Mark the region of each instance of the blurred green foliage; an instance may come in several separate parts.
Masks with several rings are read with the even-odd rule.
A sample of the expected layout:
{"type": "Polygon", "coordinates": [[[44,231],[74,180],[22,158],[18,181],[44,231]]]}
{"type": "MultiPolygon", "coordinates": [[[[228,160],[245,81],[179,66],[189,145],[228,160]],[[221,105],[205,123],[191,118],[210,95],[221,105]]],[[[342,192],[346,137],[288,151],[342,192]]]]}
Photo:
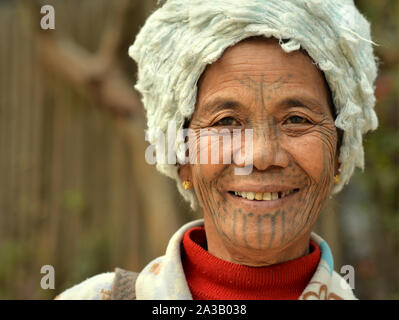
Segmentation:
{"type": "MultiPolygon", "coordinates": [[[[399,299],[399,272],[397,266],[399,262],[399,107],[399,0],[357,0],[356,3],[362,13],[367,17],[371,24],[373,40],[379,45],[375,47],[375,52],[379,60],[379,76],[376,83],[376,93],[377,101],[376,110],[379,120],[379,127],[377,131],[367,134],[364,140],[366,161],[364,174],[356,175],[357,180],[367,191],[369,199],[364,199],[364,212],[370,214],[364,218],[369,218],[372,211],[373,223],[372,234],[369,235],[370,241],[374,242],[375,251],[371,259],[378,270],[369,281],[362,279],[366,283],[370,282],[379,283],[381,293],[377,296],[392,299],[399,299]]],[[[369,299],[374,299],[376,294],[369,286],[367,294],[369,299]]]]}
{"type": "Polygon", "coordinates": [[[371,22],[373,38],[380,45],[374,48],[380,61],[380,70],[376,88],[377,104],[376,109],[380,124],[378,130],[366,136],[365,140],[366,166],[363,181],[368,187],[371,193],[375,198],[375,203],[387,229],[394,236],[396,244],[399,248],[399,107],[399,1],[393,0],[358,0],[356,2],[359,8],[371,22]]]}

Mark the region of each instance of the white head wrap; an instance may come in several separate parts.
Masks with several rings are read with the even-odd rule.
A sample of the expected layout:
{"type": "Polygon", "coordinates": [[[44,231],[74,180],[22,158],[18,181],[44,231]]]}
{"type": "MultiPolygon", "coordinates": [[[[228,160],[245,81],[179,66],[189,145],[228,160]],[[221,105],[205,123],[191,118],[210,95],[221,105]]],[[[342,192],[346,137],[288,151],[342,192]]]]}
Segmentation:
{"type": "MultiPolygon", "coordinates": [[[[217,60],[227,48],[246,38],[257,36],[273,37],[279,39],[283,51],[289,52],[303,48],[324,73],[330,88],[337,115],[335,125],[344,131],[339,157],[341,181],[334,188],[333,193],[340,191],[349,180],[356,166],[364,169],[364,153],[362,141],[362,135],[377,128],[378,122],[374,109],[375,102],[374,84],[377,74],[377,67],[370,34],[370,25],[359,12],[351,0],[169,0],[150,16],[137,36],[135,42],[129,49],[129,55],[138,63],[138,80],[135,87],[142,95],[142,101],[147,112],[147,139],[152,144],[157,145],[159,129],[166,134],[170,121],[174,121],[177,129],[182,129],[185,119],[190,119],[194,111],[197,94],[197,82],[207,65],[217,60]]],[[[156,169],[177,181],[178,189],[186,200],[190,201],[193,208],[197,205],[194,193],[183,189],[178,174],[176,164],[158,164],[156,169]]],[[[177,135],[174,145],[178,162],[185,158],[183,137],[177,135]]]]}

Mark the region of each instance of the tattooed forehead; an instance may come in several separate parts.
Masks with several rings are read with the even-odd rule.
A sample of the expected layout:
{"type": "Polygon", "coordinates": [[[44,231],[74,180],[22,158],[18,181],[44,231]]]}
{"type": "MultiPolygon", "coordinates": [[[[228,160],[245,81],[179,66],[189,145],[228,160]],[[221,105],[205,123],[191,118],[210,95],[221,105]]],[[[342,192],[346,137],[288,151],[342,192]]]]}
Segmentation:
{"type": "Polygon", "coordinates": [[[248,88],[254,89],[258,94],[261,89],[272,92],[272,91],[277,89],[288,83],[293,76],[292,74],[283,75],[278,78],[270,81],[266,74],[264,73],[259,74],[258,79],[254,79],[255,76],[245,73],[241,76],[235,76],[234,79],[244,86],[248,88]]]}

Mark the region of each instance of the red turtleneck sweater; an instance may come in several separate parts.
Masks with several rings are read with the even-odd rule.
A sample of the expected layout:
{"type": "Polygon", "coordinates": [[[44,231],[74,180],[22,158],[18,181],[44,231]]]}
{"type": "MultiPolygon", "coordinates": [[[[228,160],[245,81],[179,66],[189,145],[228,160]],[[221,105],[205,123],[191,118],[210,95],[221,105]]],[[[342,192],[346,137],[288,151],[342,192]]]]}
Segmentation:
{"type": "Polygon", "coordinates": [[[205,231],[204,227],[194,227],[187,231],[184,236],[182,246],[182,259],[185,275],[194,300],[294,300],[298,299],[313,275],[319,262],[321,253],[319,247],[314,242],[310,240],[310,252],[305,256],[279,264],[265,267],[253,267],[227,262],[208,253],[205,231]]]}

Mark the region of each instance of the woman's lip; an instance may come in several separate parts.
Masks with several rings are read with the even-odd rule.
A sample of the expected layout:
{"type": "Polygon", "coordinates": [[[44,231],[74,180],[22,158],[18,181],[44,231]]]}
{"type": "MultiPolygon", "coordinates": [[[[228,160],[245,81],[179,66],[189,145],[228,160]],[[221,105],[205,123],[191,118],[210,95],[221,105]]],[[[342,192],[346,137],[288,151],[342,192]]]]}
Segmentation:
{"type": "Polygon", "coordinates": [[[242,208],[253,211],[253,213],[264,213],[265,210],[270,210],[279,208],[285,204],[290,201],[299,194],[302,190],[302,188],[295,192],[290,194],[285,197],[274,200],[250,200],[227,192],[227,195],[236,206],[242,208]]]}

